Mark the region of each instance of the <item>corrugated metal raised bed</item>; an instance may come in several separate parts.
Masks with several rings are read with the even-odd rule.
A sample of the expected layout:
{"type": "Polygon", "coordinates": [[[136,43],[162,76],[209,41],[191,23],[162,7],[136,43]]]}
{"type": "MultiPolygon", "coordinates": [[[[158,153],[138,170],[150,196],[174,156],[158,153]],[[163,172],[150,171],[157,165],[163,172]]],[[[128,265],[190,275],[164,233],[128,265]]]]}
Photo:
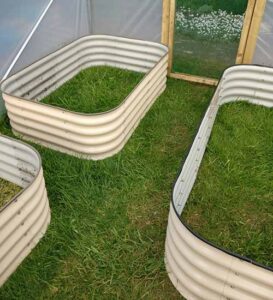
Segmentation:
{"type": "Polygon", "coordinates": [[[4,81],[1,87],[5,103],[14,133],[22,135],[25,139],[40,143],[54,149],[89,159],[103,159],[113,155],[122,149],[142,118],[157,98],[164,90],[166,86],[168,55],[167,47],[160,44],[149,42],[109,36],[99,36],[94,35],[81,38],[73,43],[42,59],[4,81]],[[85,68],[101,65],[110,66],[140,72],[147,73],[145,77],[118,107],[108,112],[96,114],[81,114],[44,104],[38,101],[48,95],[85,68]]]}
{"type": "Polygon", "coordinates": [[[173,284],[182,295],[188,299],[245,299],[273,299],[273,270],[260,265],[246,258],[216,247],[208,241],[194,233],[180,218],[182,212],[195,182],[200,165],[212,130],[219,106],[229,102],[239,100],[269,107],[273,107],[273,69],[263,67],[242,65],[231,67],[225,71],[203,120],[188,156],[174,187],[171,204],[167,231],[165,261],[168,274],[173,284]]]}
{"type": "Polygon", "coordinates": [[[0,177],[4,179],[20,186],[24,189],[10,201],[0,208],[0,286],[3,284],[35,246],[45,233],[50,221],[50,211],[40,158],[39,154],[32,148],[18,141],[0,135],[0,177]]]}

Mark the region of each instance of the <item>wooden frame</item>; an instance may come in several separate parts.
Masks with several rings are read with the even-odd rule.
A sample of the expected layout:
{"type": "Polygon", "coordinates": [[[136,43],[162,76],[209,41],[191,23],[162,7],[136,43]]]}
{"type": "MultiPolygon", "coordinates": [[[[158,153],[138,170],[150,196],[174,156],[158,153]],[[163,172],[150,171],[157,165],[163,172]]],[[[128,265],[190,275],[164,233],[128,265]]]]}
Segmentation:
{"type": "MultiPolygon", "coordinates": [[[[248,0],[248,3],[243,27],[240,41],[236,58],[236,64],[248,64],[252,62],[253,55],[255,50],[256,42],[265,8],[266,0],[248,0]]],[[[210,78],[183,73],[178,73],[172,72],[174,43],[175,23],[176,0],[163,0],[162,35],[161,42],[169,47],[169,55],[168,72],[168,76],[172,78],[189,81],[191,82],[213,86],[217,86],[218,80],[213,78],[210,78]]]]}
{"type": "Polygon", "coordinates": [[[242,63],[248,64],[252,64],[253,58],[255,52],[257,39],[259,34],[261,24],[264,13],[267,0],[256,0],[255,3],[255,7],[254,5],[253,12],[251,22],[250,21],[247,29],[246,27],[246,31],[248,31],[248,36],[245,43],[244,54],[242,58],[242,63]]]}
{"type": "Polygon", "coordinates": [[[249,37],[249,33],[252,20],[254,12],[255,7],[257,0],[248,0],[248,4],[245,17],[244,23],[241,36],[240,42],[239,46],[236,60],[236,64],[240,64],[244,62],[244,58],[246,50],[246,45],[249,37]]]}

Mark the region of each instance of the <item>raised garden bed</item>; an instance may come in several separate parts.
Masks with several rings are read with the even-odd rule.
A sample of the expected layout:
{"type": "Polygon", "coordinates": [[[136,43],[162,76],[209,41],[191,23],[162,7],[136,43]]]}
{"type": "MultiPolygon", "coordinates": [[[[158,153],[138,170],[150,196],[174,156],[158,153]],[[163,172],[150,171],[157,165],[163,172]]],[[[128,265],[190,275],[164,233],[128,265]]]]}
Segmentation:
{"type": "Polygon", "coordinates": [[[1,202],[0,211],[0,287],[4,283],[36,245],[44,234],[50,221],[50,210],[43,175],[40,156],[34,149],[18,141],[0,135],[0,179],[6,181],[10,182],[8,192],[4,194],[7,198],[1,202]]]}
{"type": "MultiPolygon", "coordinates": [[[[185,221],[180,219],[181,215],[194,185],[201,162],[207,146],[219,107],[223,104],[240,100],[268,107],[273,107],[273,90],[272,86],[273,80],[273,69],[255,66],[236,66],[228,69],[224,73],[200,127],[191,149],[174,187],[167,232],[165,261],[169,276],[174,285],[183,296],[189,299],[217,299],[221,298],[232,299],[271,299],[273,292],[273,270],[248,258],[218,247],[202,237],[192,230],[185,221]]],[[[221,198],[221,192],[217,195],[221,198]]]]}
{"type": "Polygon", "coordinates": [[[142,118],[160,94],[164,91],[166,84],[168,53],[167,47],[160,44],[155,43],[108,36],[88,36],[78,40],[50,55],[42,59],[4,81],[1,87],[5,103],[14,133],[24,138],[63,152],[89,159],[103,159],[113,155],[122,149],[132,134],[142,118]],[[128,96],[115,108],[107,112],[94,114],[78,113],[39,102],[83,70],[94,66],[109,66],[132,71],[146,73],[144,77],[128,96]]]}

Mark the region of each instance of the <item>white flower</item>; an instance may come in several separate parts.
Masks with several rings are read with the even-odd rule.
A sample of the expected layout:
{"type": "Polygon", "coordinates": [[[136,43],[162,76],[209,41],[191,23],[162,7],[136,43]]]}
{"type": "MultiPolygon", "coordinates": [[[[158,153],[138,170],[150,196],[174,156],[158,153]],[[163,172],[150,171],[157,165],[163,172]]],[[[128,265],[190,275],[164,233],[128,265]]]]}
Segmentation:
{"type": "Polygon", "coordinates": [[[196,36],[212,40],[216,39],[227,40],[227,41],[238,40],[240,37],[241,31],[243,24],[244,16],[240,15],[236,15],[225,11],[219,10],[204,14],[199,14],[183,7],[177,11],[176,16],[176,25],[178,30],[184,33],[196,35],[196,36]]]}

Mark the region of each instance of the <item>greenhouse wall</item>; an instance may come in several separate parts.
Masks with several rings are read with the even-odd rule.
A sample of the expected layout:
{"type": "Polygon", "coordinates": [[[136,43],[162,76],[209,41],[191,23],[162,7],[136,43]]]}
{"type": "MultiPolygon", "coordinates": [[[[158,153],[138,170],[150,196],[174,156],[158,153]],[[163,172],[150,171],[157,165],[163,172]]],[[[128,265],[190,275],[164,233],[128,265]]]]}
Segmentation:
{"type": "MultiPolygon", "coordinates": [[[[29,36],[35,25],[44,11],[49,6],[39,25],[32,35],[17,61],[11,69],[9,75],[14,74],[32,63],[74,41],[81,37],[92,34],[102,34],[119,36],[150,41],[160,42],[161,38],[162,8],[162,0],[145,0],[141,1],[135,0],[116,0],[112,1],[104,0],[60,0],[44,0],[38,1],[32,0],[20,1],[18,0],[8,1],[7,0],[0,3],[0,18],[1,22],[0,31],[2,37],[4,37],[4,44],[1,48],[0,55],[0,81],[9,68],[12,62],[22,47],[23,44],[29,36]]],[[[4,109],[2,99],[0,99],[0,116],[3,115],[4,109]]]]}
{"type": "Polygon", "coordinates": [[[268,0],[266,5],[264,14],[261,25],[259,34],[257,38],[257,42],[255,51],[253,59],[253,63],[265,66],[269,66],[273,67],[273,46],[272,48],[273,42],[273,17],[272,19],[273,13],[273,0],[268,0]]]}

